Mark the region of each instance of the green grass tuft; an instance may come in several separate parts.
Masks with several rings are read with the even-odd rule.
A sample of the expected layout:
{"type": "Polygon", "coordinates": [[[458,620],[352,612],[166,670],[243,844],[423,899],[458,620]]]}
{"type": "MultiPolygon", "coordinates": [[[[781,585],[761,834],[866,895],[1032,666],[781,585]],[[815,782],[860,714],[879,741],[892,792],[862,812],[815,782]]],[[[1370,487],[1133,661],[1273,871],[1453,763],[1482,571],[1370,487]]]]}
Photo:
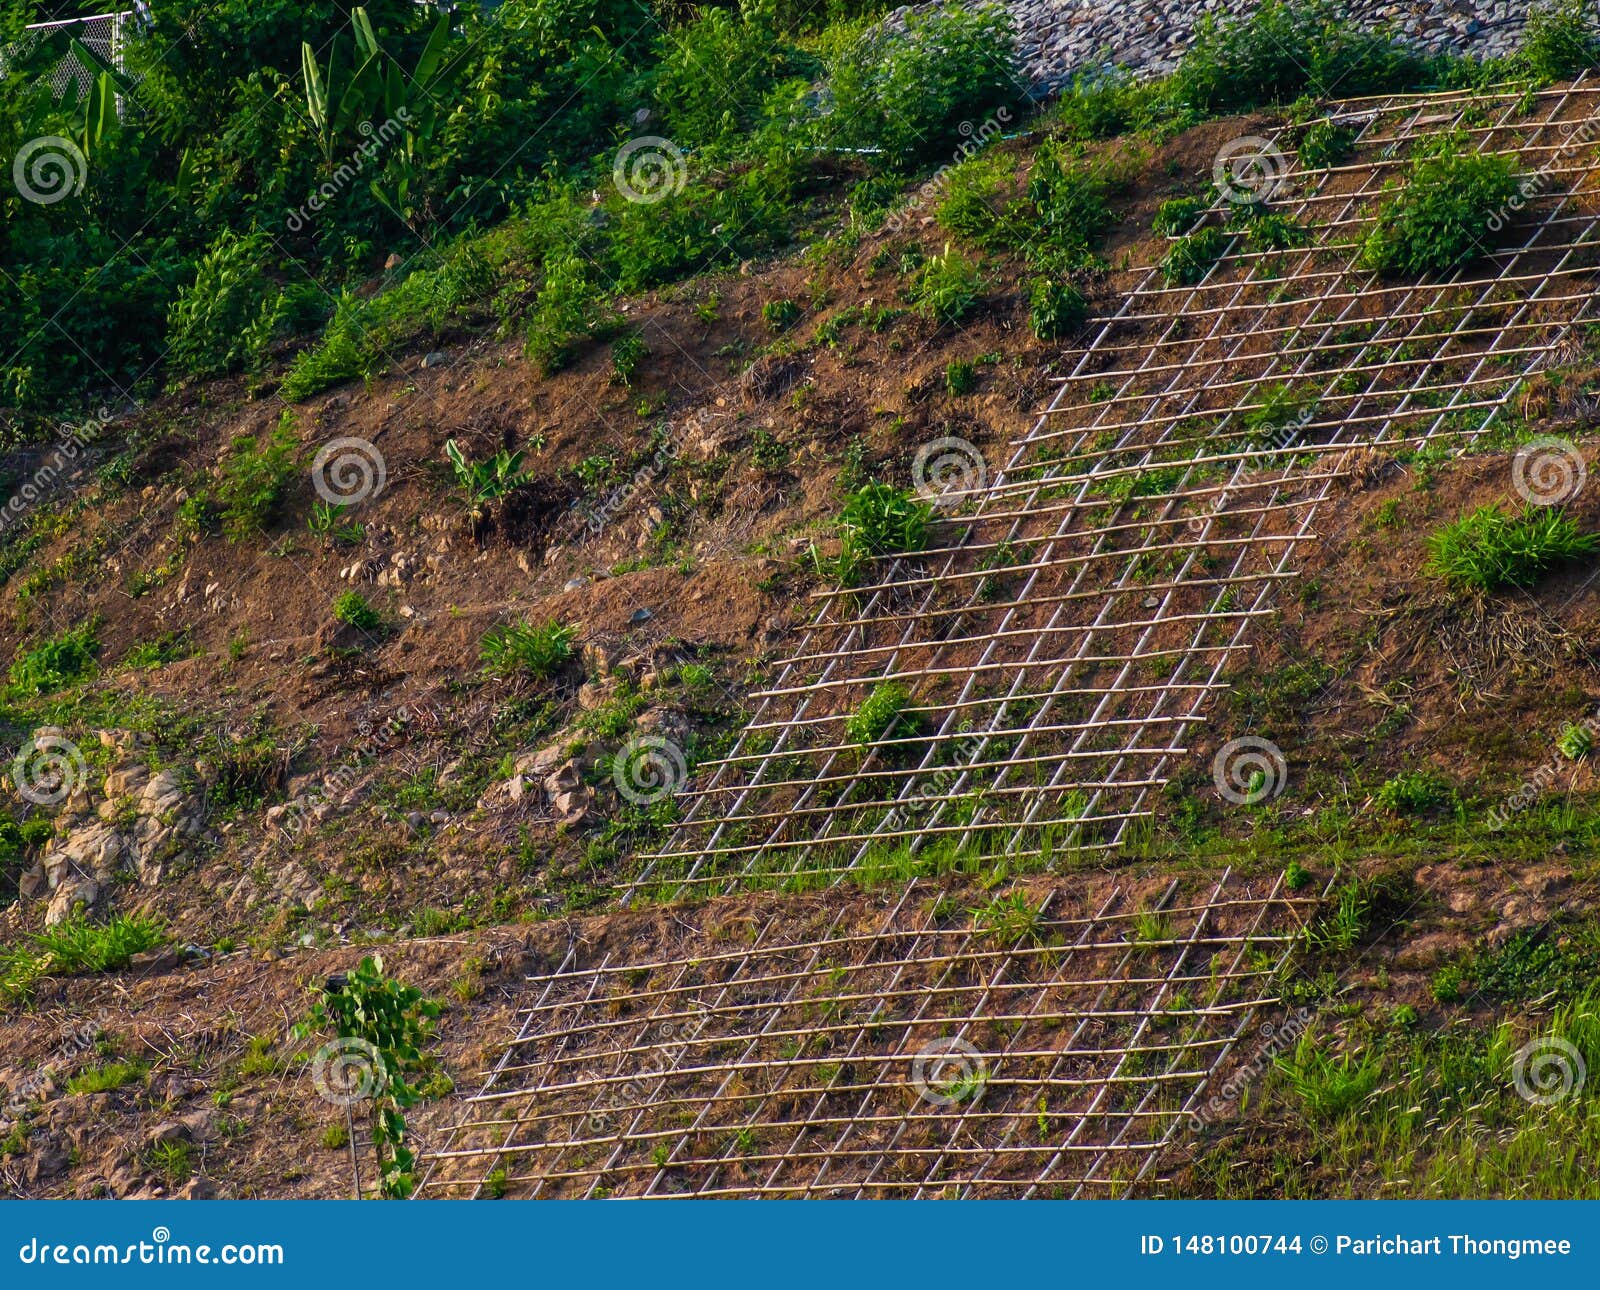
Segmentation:
{"type": "Polygon", "coordinates": [[[1539,508],[1529,505],[1518,515],[1508,515],[1497,506],[1484,506],[1439,529],[1429,537],[1426,571],[1458,590],[1492,592],[1509,587],[1532,587],[1560,563],[1587,558],[1600,549],[1600,534],[1582,532],[1560,507],[1539,508]]]}

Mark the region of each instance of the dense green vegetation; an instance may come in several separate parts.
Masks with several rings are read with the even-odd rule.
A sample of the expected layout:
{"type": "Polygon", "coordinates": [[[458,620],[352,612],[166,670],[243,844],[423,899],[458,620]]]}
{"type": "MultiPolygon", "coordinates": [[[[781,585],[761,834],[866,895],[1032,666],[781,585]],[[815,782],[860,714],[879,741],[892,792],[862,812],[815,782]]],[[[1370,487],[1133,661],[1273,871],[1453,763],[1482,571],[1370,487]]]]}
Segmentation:
{"type": "MultiPolygon", "coordinates": [[[[147,395],[162,381],[262,365],[272,339],[321,332],[322,341],[296,358],[283,391],[291,400],[377,368],[388,350],[418,332],[445,332],[470,305],[529,335],[530,356],[556,367],[570,342],[603,323],[605,297],[680,278],[785,241],[840,156],[858,171],[903,175],[954,150],[960,125],[1021,104],[1011,36],[997,10],[949,10],[873,38],[854,0],[818,5],[755,3],[733,10],[653,9],[637,0],[510,0],[492,10],[466,5],[449,17],[405,0],[366,4],[175,0],[155,7],[153,28],[130,44],[125,71],[98,66],[91,94],[52,98],[47,71],[69,53],[65,38],[35,42],[0,83],[0,143],[9,157],[37,137],[67,139],[68,188],[34,201],[10,185],[0,192],[0,317],[19,342],[0,371],[0,408],[51,410],[95,391],[147,395]],[[383,292],[353,292],[380,275],[383,292]]],[[[12,32],[37,9],[14,0],[4,10],[12,32]]]]}
{"type": "MultiPolygon", "coordinates": [[[[529,359],[548,372],[568,362],[578,344],[616,329],[608,301],[782,246],[826,214],[851,226],[877,219],[919,175],[958,158],[980,122],[1017,123],[1027,106],[1012,33],[998,8],[954,5],[881,29],[878,0],[748,0],[738,7],[695,9],[662,0],[508,0],[494,9],[464,6],[448,17],[405,0],[367,4],[171,0],[114,70],[62,35],[13,48],[11,72],[0,82],[0,147],[12,158],[38,139],[57,142],[28,158],[31,193],[0,186],[0,321],[15,340],[0,368],[0,409],[26,433],[31,415],[155,393],[169,381],[266,368],[290,359],[281,392],[291,401],[381,369],[399,346],[483,324],[525,337],[529,359]],[[47,72],[69,56],[84,67],[89,91],[53,98],[47,72]]],[[[1600,44],[1576,5],[1541,10],[1521,54],[1495,64],[1415,55],[1383,34],[1360,33],[1325,2],[1267,5],[1246,22],[1201,21],[1192,50],[1173,77],[1144,84],[1114,73],[1081,82],[1045,114],[1052,133],[1023,193],[1007,192],[1005,163],[969,163],[952,175],[940,216],[969,245],[1019,252],[1043,274],[1032,290],[1035,330],[1054,339],[1074,327],[1078,302],[1047,286],[1090,254],[1108,222],[1108,177],[1077,158],[1080,143],[1132,130],[1170,132],[1207,117],[1300,99],[1508,80],[1550,81],[1594,62],[1600,44]]],[[[913,303],[938,322],[959,322],[980,299],[972,263],[956,249],[917,274],[913,303]]],[[[0,40],[44,12],[28,0],[0,0],[0,40]]],[[[1203,272],[1209,247],[1189,243],[1174,250],[1175,279],[1203,272]]],[[[1339,141],[1311,127],[1306,144],[1324,165],[1337,158],[1339,141]]],[[[1403,271],[1410,265],[1375,246],[1372,259],[1403,271]]],[[[1468,176],[1485,194],[1504,185],[1488,174],[1468,176]]]]}

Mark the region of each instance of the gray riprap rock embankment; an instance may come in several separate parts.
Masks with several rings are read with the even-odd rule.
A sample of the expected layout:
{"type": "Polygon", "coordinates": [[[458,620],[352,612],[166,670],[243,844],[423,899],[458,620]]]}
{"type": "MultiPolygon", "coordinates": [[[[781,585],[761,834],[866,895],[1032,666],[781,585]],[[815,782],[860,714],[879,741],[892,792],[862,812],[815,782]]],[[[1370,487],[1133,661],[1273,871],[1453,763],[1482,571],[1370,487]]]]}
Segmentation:
{"type": "MultiPolygon", "coordinates": [[[[1240,16],[1258,8],[1258,0],[1165,0],[1161,3],[1120,4],[1113,0],[1010,0],[1005,6],[1015,18],[1026,73],[1038,94],[1067,84],[1079,73],[1118,63],[1147,76],[1170,72],[1188,48],[1198,19],[1208,14],[1240,16]]],[[[1519,42],[1529,5],[1508,0],[1411,0],[1407,3],[1355,0],[1346,7],[1352,19],[1364,25],[1389,25],[1405,40],[1428,52],[1454,51],[1488,58],[1510,52],[1519,42]]]]}

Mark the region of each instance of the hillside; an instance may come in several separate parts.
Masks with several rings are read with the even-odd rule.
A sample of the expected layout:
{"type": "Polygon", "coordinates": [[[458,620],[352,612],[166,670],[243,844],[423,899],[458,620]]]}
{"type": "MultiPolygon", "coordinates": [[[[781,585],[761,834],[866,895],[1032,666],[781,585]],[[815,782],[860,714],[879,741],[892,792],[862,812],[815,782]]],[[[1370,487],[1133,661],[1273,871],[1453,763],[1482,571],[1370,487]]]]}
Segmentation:
{"type": "MultiPolygon", "coordinates": [[[[482,219],[455,224],[431,207],[476,164],[430,136],[392,242],[429,228],[427,252],[315,250],[319,305],[291,323],[305,248],[260,225],[215,228],[168,300],[122,320],[131,376],[60,315],[83,367],[8,363],[0,647],[12,661],[0,713],[13,760],[0,838],[0,1184],[13,1196],[1103,1196],[1588,1196],[1595,1190],[1587,1070],[1600,1054],[1593,1018],[1599,507],[1594,488],[1600,336],[1592,320],[1598,37],[1577,9],[1498,17],[1427,47],[1271,5],[1255,19],[1190,31],[1186,58],[1063,90],[994,13],[896,14],[873,64],[830,25],[716,11],[683,16],[612,109],[702,136],[654,153],[669,192],[621,164],[527,176],[482,219]],[[766,39],[771,83],[703,101],[674,58],[766,39]],[[984,67],[907,127],[807,113],[966,69],[984,67]],[[340,1010],[382,997],[415,1028],[393,1041],[340,1010]],[[372,1149],[367,1111],[398,1086],[405,1133],[372,1149]]],[[[115,147],[179,176],[170,138],[124,124],[115,147]]],[[[231,183],[213,156],[202,174],[215,217],[231,183]]],[[[10,236],[53,214],[7,206],[10,236]]],[[[427,81],[427,52],[384,53],[427,81]]]]}

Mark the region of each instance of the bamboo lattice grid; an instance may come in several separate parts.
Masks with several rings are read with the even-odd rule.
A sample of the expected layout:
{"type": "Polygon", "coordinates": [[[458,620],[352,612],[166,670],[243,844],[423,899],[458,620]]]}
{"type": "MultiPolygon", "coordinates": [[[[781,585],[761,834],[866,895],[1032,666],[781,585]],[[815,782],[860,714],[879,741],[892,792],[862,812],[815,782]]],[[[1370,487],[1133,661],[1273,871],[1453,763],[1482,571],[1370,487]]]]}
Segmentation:
{"type": "MultiPolygon", "coordinates": [[[[1038,865],[1121,845],[1145,819],[1258,617],[1268,614],[1330,489],[1377,454],[1454,447],[1483,434],[1589,309],[1598,205],[1591,171],[1600,123],[1600,89],[1582,82],[1561,90],[1344,102],[1328,115],[1356,136],[1351,157],[1324,172],[1290,164],[1268,207],[1306,232],[1306,244],[1270,249],[1221,195],[1202,221],[1225,232],[1227,252],[1194,285],[1170,284],[1156,262],[1112,276],[1121,305],[1097,320],[1050,405],[993,476],[954,500],[930,551],[874,559],[863,585],[820,593],[818,611],[729,755],[704,764],[682,798],[684,820],[627,887],[630,898],[761,884],[807,886],[862,867],[906,875],[967,867],[997,853],[1038,865]],[[1380,191],[1421,143],[1449,129],[1481,152],[1510,155],[1540,180],[1497,251],[1442,281],[1391,281],[1357,268],[1360,240],[1380,191]],[[880,686],[902,687],[911,700],[892,736],[863,748],[846,729],[851,714],[880,686]]],[[[1291,130],[1271,141],[1280,156],[1294,157],[1291,130]]]]}
{"type": "Polygon", "coordinates": [[[1040,886],[995,905],[963,908],[934,884],[912,884],[892,898],[772,897],[729,924],[720,901],[673,919],[659,958],[625,960],[575,944],[557,971],[533,979],[520,1033],[448,1138],[430,1155],[419,1195],[549,1197],[1115,1196],[1157,1182],[1156,1160],[1203,1097],[1211,1073],[1244,1033],[1255,1007],[1274,1002],[1274,975],[1308,901],[1289,896],[1273,880],[1242,881],[1225,873],[1216,883],[1121,885],[1094,895],[1040,886]]]}

